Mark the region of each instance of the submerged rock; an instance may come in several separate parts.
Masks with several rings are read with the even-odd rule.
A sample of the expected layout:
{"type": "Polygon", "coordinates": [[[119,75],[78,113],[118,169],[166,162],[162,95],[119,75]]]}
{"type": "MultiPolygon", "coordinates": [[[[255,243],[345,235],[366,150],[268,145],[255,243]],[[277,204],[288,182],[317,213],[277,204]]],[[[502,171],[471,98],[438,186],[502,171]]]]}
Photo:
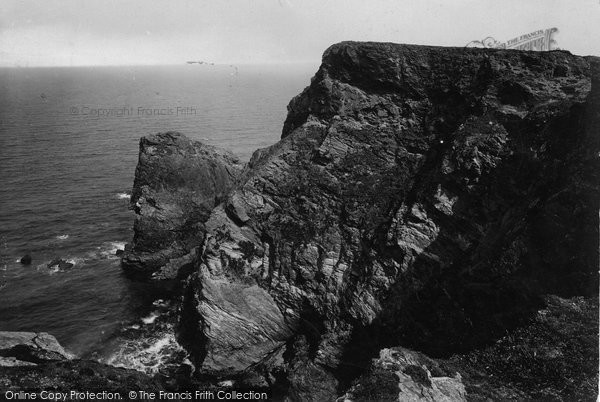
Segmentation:
{"type": "MultiPolygon", "coordinates": [[[[144,137],[140,140],[139,159],[136,170],[130,206],[136,213],[133,242],[124,252],[121,257],[123,266],[127,271],[149,275],[158,272],[171,261],[185,256],[192,252],[204,240],[204,223],[208,218],[212,209],[224,198],[233,185],[242,166],[237,158],[230,153],[196,141],[191,141],[180,133],[168,132],[144,137]]],[[[169,276],[177,275],[178,268],[168,267],[169,276]]],[[[159,273],[160,277],[166,277],[164,273],[159,273]]]]}
{"type": "Polygon", "coordinates": [[[30,265],[32,261],[32,257],[28,254],[27,254],[20,259],[20,263],[24,265],[30,265]]]}
{"type": "Polygon", "coordinates": [[[68,269],[73,268],[74,264],[64,260],[60,258],[55,258],[47,264],[47,268],[50,268],[57,267],[60,269],[68,269]]]}
{"type": "Polygon", "coordinates": [[[406,345],[439,356],[467,350],[497,338],[532,315],[542,304],[543,293],[590,294],[597,291],[598,277],[597,217],[600,92],[600,61],[563,52],[538,53],[507,50],[443,48],[376,43],[345,42],[330,47],[309,87],[291,101],[280,142],[255,153],[240,179],[196,234],[205,240],[185,294],[180,321],[180,339],[189,351],[198,371],[221,379],[261,371],[268,378],[284,371],[289,387],[301,395],[311,381],[322,385],[322,397],[334,398],[339,379],[356,377],[385,344],[406,345]],[[301,336],[307,346],[294,348],[301,336]]]}

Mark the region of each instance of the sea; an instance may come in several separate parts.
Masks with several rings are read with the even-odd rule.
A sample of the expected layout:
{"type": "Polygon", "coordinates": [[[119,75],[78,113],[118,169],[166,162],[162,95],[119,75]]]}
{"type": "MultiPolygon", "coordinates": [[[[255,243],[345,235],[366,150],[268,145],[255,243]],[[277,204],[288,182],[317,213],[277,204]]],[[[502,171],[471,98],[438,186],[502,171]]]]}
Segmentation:
{"type": "Polygon", "coordinates": [[[171,363],[174,355],[183,354],[174,337],[173,301],[167,288],[159,283],[134,280],[125,276],[115,253],[132,239],[133,212],[128,208],[138,154],[139,138],[145,135],[168,131],[178,131],[193,139],[228,149],[246,162],[254,150],[271,145],[279,140],[288,102],[307,85],[318,66],[313,64],[268,65],[235,65],[185,64],[176,66],[17,68],[0,68],[0,331],[30,331],[51,333],[73,355],[154,373],[171,363]],[[73,266],[65,269],[50,263],[60,258],[73,266]],[[33,259],[30,265],[20,264],[20,258],[27,254],[33,259]]]}

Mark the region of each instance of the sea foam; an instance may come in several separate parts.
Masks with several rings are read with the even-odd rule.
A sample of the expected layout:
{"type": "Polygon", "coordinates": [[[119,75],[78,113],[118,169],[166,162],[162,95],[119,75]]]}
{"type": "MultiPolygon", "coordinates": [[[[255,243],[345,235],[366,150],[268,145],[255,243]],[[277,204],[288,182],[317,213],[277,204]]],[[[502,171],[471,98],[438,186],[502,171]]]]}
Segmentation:
{"type": "Polygon", "coordinates": [[[160,317],[159,316],[159,315],[153,312],[148,316],[141,319],[143,323],[147,325],[152,324],[155,322],[156,318],[160,317]]]}

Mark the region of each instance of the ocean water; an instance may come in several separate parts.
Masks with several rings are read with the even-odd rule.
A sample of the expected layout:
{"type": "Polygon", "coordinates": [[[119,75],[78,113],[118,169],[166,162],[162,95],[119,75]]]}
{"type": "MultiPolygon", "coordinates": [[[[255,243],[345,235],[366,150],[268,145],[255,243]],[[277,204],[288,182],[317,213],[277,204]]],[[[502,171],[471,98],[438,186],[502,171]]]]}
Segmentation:
{"type": "Polygon", "coordinates": [[[174,348],[171,323],[157,319],[169,306],[164,286],[130,280],[124,276],[115,252],[132,238],[133,213],[127,208],[137,160],[139,138],[144,135],[171,130],[180,131],[189,137],[226,148],[246,161],[255,149],[270,145],[279,139],[288,101],[305,87],[316,69],[315,65],[245,66],[182,65],[166,67],[117,67],[0,69],[0,330],[50,332],[72,353],[141,369],[160,366],[160,350],[174,348]],[[47,268],[55,257],[75,264],[69,269],[47,268]],[[29,266],[20,265],[19,258],[30,253],[34,262],[29,266]]]}

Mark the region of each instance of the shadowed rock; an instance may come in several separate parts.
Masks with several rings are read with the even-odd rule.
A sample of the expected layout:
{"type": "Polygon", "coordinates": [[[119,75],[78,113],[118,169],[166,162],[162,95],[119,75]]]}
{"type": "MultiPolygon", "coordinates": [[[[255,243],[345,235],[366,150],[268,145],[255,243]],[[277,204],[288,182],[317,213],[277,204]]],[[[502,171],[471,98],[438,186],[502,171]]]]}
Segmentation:
{"type": "Polygon", "coordinates": [[[44,391],[69,393],[74,390],[78,392],[111,393],[119,393],[125,401],[131,391],[140,391],[157,393],[165,390],[165,386],[158,380],[138,371],[103,364],[95,361],[81,360],[64,360],[47,362],[36,365],[21,365],[17,367],[9,367],[0,365],[0,381],[2,381],[2,392],[13,391],[16,395],[20,391],[41,393],[39,392],[44,391]]]}
{"type": "Polygon", "coordinates": [[[456,355],[445,361],[437,360],[446,372],[460,372],[469,400],[474,401],[509,401],[538,400],[573,401],[594,400],[598,394],[598,322],[599,316],[597,296],[584,298],[580,296],[567,299],[555,296],[545,296],[546,306],[538,311],[527,324],[509,333],[486,347],[473,350],[463,355],[456,355]]]}
{"type": "Polygon", "coordinates": [[[38,362],[70,359],[71,355],[64,350],[64,349],[53,336],[46,333],[18,332],[10,332],[2,331],[0,334],[0,355],[1,357],[0,366],[9,366],[34,365],[38,362]]]}
{"type": "Polygon", "coordinates": [[[141,138],[138,164],[136,170],[130,206],[136,213],[133,242],[126,249],[121,257],[124,268],[129,272],[147,274],[153,274],[158,278],[174,278],[181,267],[191,264],[195,258],[195,249],[204,240],[204,223],[208,218],[212,209],[222,200],[231,188],[241,168],[240,162],[231,153],[191,140],[177,132],[168,132],[141,138]]]}

